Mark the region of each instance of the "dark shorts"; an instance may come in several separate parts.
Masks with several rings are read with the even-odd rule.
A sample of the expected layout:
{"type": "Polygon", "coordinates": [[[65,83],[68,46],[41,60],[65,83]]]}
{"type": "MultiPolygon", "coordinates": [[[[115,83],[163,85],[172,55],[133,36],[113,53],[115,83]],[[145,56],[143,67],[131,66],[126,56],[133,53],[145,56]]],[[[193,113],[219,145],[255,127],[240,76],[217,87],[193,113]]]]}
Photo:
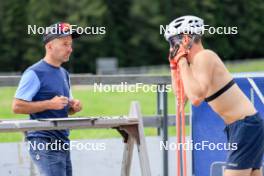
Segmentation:
{"type": "Polygon", "coordinates": [[[226,169],[238,170],[251,168],[254,169],[258,169],[262,166],[264,150],[264,122],[259,113],[251,116],[247,116],[245,119],[239,120],[231,124],[226,126],[225,130],[227,135],[228,142],[232,144],[236,144],[236,150],[231,150],[229,151],[226,165],[226,169]]]}

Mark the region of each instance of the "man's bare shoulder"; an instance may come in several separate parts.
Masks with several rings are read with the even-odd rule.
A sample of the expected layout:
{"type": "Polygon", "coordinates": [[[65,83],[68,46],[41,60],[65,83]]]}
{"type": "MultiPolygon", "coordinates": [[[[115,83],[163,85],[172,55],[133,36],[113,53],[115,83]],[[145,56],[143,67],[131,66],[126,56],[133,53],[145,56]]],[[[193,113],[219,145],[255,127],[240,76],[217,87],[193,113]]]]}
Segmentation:
{"type": "Polygon", "coordinates": [[[213,51],[208,49],[204,49],[206,50],[203,50],[196,54],[194,60],[194,64],[197,65],[206,63],[211,64],[215,63],[216,62],[220,59],[218,55],[213,51]]]}
{"type": "Polygon", "coordinates": [[[196,55],[194,59],[193,65],[196,67],[206,68],[210,68],[210,67],[212,68],[218,63],[220,59],[216,53],[211,50],[207,49],[203,50],[196,54],[196,55]]]}

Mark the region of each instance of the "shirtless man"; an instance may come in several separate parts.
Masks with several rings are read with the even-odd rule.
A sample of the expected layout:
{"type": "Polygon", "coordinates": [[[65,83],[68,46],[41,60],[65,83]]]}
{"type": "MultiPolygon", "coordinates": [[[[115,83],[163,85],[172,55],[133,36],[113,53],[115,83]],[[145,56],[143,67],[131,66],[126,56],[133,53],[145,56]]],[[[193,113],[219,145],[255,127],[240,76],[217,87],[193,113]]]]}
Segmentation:
{"type": "Polygon", "coordinates": [[[262,176],[261,168],[263,159],[264,147],[264,123],[259,114],[254,106],[237,85],[221,60],[216,53],[208,49],[204,49],[201,40],[204,27],[203,20],[194,16],[183,16],[176,19],[170,23],[166,30],[165,35],[166,40],[170,43],[170,62],[172,79],[172,83],[175,91],[177,75],[175,70],[180,69],[180,79],[182,80],[186,96],[190,100],[193,105],[198,106],[202,101],[206,101],[209,105],[224,121],[226,125],[226,130],[228,142],[233,143],[237,143],[237,150],[229,151],[228,158],[226,164],[225,176],[262,176]]]}

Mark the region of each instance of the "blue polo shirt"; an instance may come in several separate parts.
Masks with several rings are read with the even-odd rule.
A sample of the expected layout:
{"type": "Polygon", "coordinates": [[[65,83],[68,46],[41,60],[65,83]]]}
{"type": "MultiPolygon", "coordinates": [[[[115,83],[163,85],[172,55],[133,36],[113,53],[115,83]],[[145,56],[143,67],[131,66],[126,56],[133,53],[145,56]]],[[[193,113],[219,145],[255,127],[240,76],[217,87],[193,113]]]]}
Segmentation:
{"type": "MultiPolygon", "coordinates": [[[[38,62],[27,69],[23,74],[16,92],[15,98],[31,102],[49,100],[56,96],[65,96],[72,100],[72,95],[70,89],[70,81],[68,72],[64,68],[52,66],[42,59],[38,62]]],[[[52,130],[48,131],[27,131],[27,137],[44,137],[56,139],[61,140],[65,142],[69,141],[68,137],[69,135],[69,130],[52,130]]],[[[69,106],[67,106],[63,109],[59,110],[47,110],[42,112],[34,113],[30,114],[30,119],[37,119],[63,117],[68,117],[69,106]]]]}

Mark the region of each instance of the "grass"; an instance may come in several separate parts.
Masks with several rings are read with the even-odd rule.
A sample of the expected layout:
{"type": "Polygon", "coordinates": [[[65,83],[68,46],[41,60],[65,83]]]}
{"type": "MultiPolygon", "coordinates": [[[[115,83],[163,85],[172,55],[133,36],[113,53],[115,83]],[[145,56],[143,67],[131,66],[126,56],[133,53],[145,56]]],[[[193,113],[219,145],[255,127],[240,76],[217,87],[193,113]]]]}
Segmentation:
{"type": "MultiPolygon", "coordinates": [[[[131,101],[136,100],[140,102],[143,115],[151,115],[156,114],[156,93],[152,92],[148,92],[146,93],[142,91],[135,93],[102,92],[94,92],[92,87],[84,86],[73,86],[73,91],[74,97],[81,100],[84,106],[83,111],[75,115],[77,116],[104,116],[121,115],[125,115],[128,113],[130,104],[131,101]]],[[[12,101],[15,91],[16,87],[2,87],[0,90],[0,119],[11,119],[28,118],[24,115],[17,115],[12,113],[11,109],[11,105],[12,101]]],[[[121,136],[114,130],[94,129],[82,130],[72,130],[70,138],[73,139],[101,138],[106,138],[117,137],[121,136]]],[[[238,62],[226,63],[228,69],[232,72],[248,72],[263,71],[264,65],[264,59],[259,60],[253,60],[246,62],[238,62]]],[[[14,142],[21,141],[24,136],[20,133],[0,133],[0,142],[14,142]]],[[[168,110],[169,114],[174,114],[175,108],[174,97],[171,92],[168,95],[168,110]]],[[[145,128],[145,134],[148,136],[153,136],[157,135],[157,130],[154,128],[145,128]]],[[[175,135],[175,127],[169,127],[169,135],[175,135]]],[[[189,133],[189,127],[186,128],[187,136],[189,133]]]]}
{"type": "Polygon", "coordinates": [[[240,62],[242,61],[238,61],[226,62],[225,64],[229,70],[229,71],[234,73],[237,72],[263,72],[264,70],[264,59],[260,59],[256,60],[257,59],[253,59],[240,62]]]}

